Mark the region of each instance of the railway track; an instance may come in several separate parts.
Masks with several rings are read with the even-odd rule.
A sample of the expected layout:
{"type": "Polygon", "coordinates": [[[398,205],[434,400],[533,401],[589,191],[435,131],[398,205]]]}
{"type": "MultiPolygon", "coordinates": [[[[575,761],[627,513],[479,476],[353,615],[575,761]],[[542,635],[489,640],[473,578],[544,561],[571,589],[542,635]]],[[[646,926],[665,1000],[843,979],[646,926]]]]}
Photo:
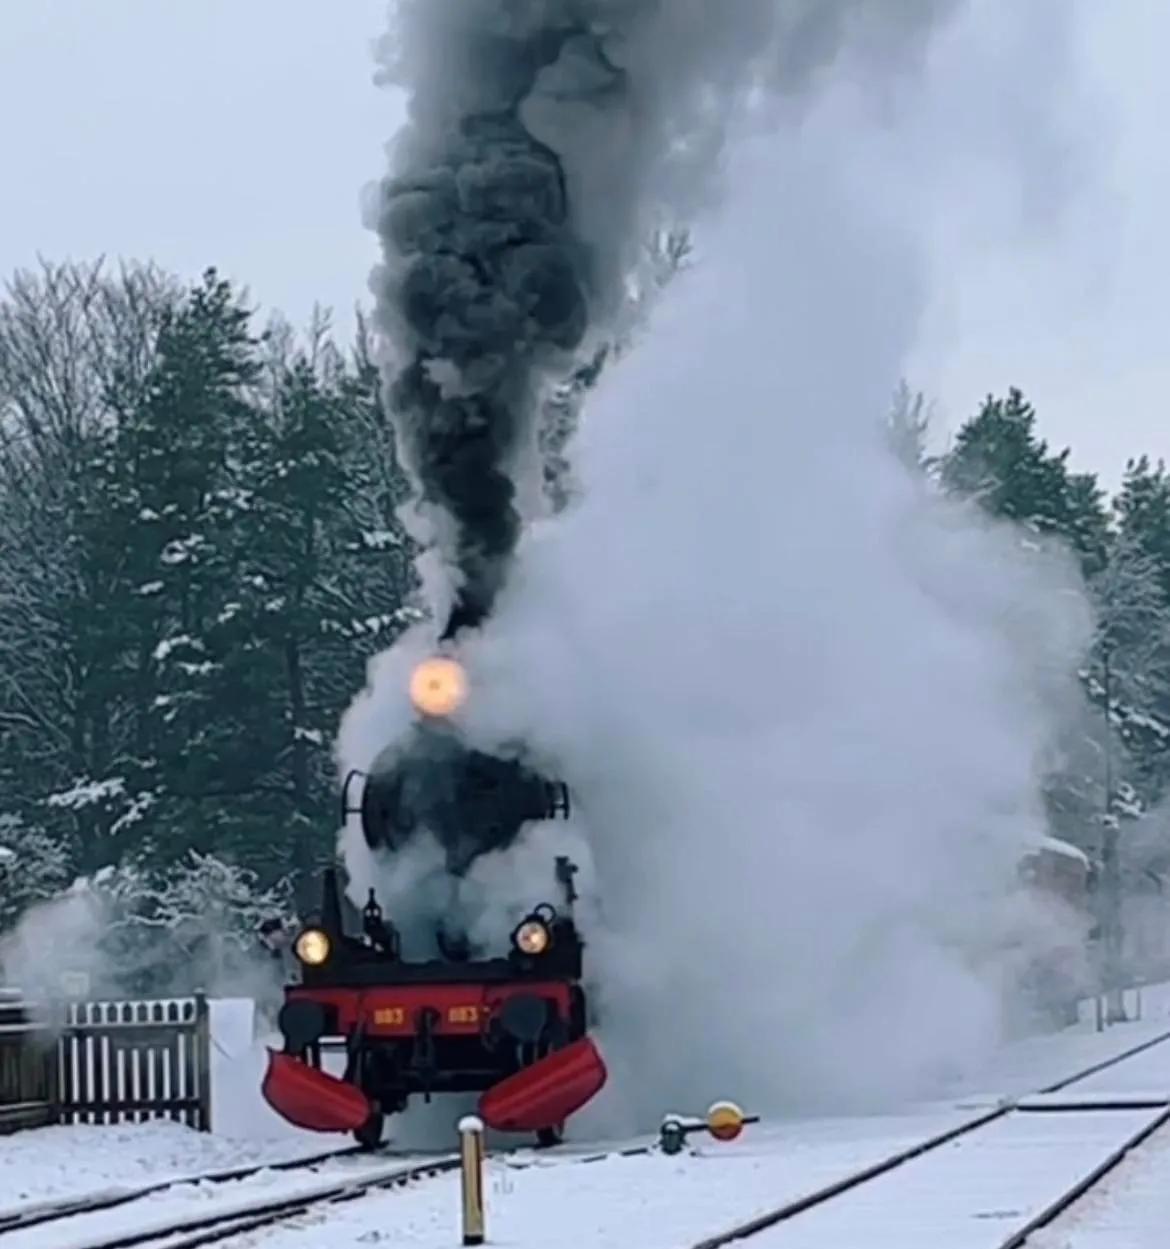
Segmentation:
{"type": "MultiPolygon", "coordinates": [[[[351,1147],[308,1157],[199,1174],[0,1215],[0,1249],[32,1249],[49,1243],[38,1235],[30,1239],[20,1233],[52,1225],[53,1249],[133,1249],[155,1245],[169,1249],[197,1249],[372,1193],[408,1187],[458,1169],[457,1154],[423,1157],[371,1153],[351,1147]],[[353,1173],[318,1178],[318,1182],[264,1197],[234,1196],[203,1205],[197,1214],[149,1209],[150,1200],[195,1184],[229,1185],[267,1171],[303,1171],[358,1155],[384,1164],[353,1173]],[[131,1207],[147,1202],[143,1213],[120,1226],[101,1216],[120,1207],[131,1207]]],[[[690,1249],[719,1249],[750,1241],[774,1243],[765,1233],[833,1202],[1014,1115],[1067,1111],[1085,1113],[1123,1108],[1131,1112],[1145,1111],[1142,1122],[1095,1166],[1003,1240],[988,1242],[990,1249],[1022,1249],[1035,1232],[1052,1224],[1115,1170],[1130,1153],[1170,1120],[1170,1092],[1164,1100],[1134,1096],[1119,1104],[1093,1099],[1029,1106],[1028,1099],[1061,1093],[1170,1040],[1169,1031],[1025,1096],[1009,1099],[947,1130],[695,1244],[690,1249]]],[[[657,1145],[648,1142],[607,1147],[562,1146],[530,1158],[521,1149],[508,1157],[508,1165],[519,1169],[554,1163],[580,1165],[618,1156],[635,1156],[654,1152],[657,1145]]]]}
{"type": "MultiPolygon", "coordinates": [[[[165,1245],[167,1249],[194,1249],[277,1224],[319,1208],[348,1202],[371,1193],[405,1187],[458,1169],[458,1154],[401,1156],[381,1167],[339,1177],[266,1198],[229,1198],[186,1218],[172,1212],[138,1220],[123,1228],[85,1229],[95,1216],[198,1184],[228,1185],[267,1171],[298,1171],[357,1155],[372,1161],[380,1157],[355,1146],[305,1158],[198,1174],[17,1212],[0,1217],[0,1249],[27,1249],[47,1243],[40,1238],[27,1241],[18,1233],[53,1225],[54,1249],[133,1249],[137,1246],[165,1245]]],[[[617,1156],[633,1156],[651,1153],[653,1142],[614,1145],[613,1149],[560,1146],[527,1158],[528,1150],[519,1149],[506,1155],[510,1167],[520,1170],[557,1161],[563,1165],[583,1165],[617,1156]]]]}
{"type": "Polygon", "coordinates": [[[117,1208],[185,1185],[206,1184],[223,1184],[245,1180],[266,1171],[284,1172],[310,1169],[327,1163],[353,1156],[379,1157],[380,1150],[371,1154],[361,1146],[351,1146],[307,1156],[188,1174],[133,1187],[115,1189],[61,1200],[22,1206],[18,1209],[0,1212],[0,1235],[53,1222],[78,1215],[117,1208]]]}
{"type": "Polygon", "coordinates": [[[1122,1097],[1115,1100],[1088,1100],[1027,1106],[1028,1098],[1059,1094],[1170,1040],[1170,1030],[1025,1096],[1007,1099],[985,1112],[837,1180],[692,1244],[688,1249],[723,1249],[753,1241],[770,1246],[785,1243],[780,1235],[767,1235],[805,1214],[823,1208],[949,1146],[1015,1116],[1042,1113],[1098,1114],[1112,1111],[1147,1112],[1142,1122],[1090,1169],[1060,1191],[1056,1197],[1003,1238],[988,1238],[989,1249],[1022,1249],[1034,1234],[1054,1223],[1117,1169],[1129,1154],[1170,1121],[1170,1089],[1164,1098],[1122,1097]]]}
{"type": "MultiPolygon", "coordinates": [[[[456,1169],[460,1162],[457,1153],[408,1162],[400,1161],[362,1174],[325,1181],[269,1198],[222,1201],[189,1217],[161,1211],[151,1220],[141,1220],[128,1227],[85,1230],[92,1216],[112,1209],[114,1205],[129,1205],[191,1182],[187,1180],[152,1185],[149,1192],[124,1197],[121,1201],[92,1204],[83,1209],[60,1207],[34,1222],[24,1221],[19,1231],[37,1229],[38,1239],[29,1244],[48,1244],[40,1236],[45,1223],[53,1223],[54,1249],[131,1249],[138,1246],[165,1245],[167,1249],[197,1249],[243,1233],[268,1227],[318,1208],[347,1202],[377,1191],[404,1187],[456,1169]]],[[[24,1238],[12,1227],[0,1232],[0,1245],[18,1248],[24,1238]]],[[[236,1178],[244,1178],[265,1168],[244,1168],[236,1178]]],[[[226,1183],[221,1173],[213,1182],[226,1183]]]]}
{"type": "Polygon", "coordinates": [[[1032,1236],[1055,1223],[1064,1215],[1071,1212],[1081,1200],[1095,1189],[1119,1168],[1129,1155],[1170,1121],[1170,1105],[1166,1105],[1160,1112],[1129,1137],[1100,1163],[1001,1242],[995,1249],[1023,1249],[1032,1236]]]}

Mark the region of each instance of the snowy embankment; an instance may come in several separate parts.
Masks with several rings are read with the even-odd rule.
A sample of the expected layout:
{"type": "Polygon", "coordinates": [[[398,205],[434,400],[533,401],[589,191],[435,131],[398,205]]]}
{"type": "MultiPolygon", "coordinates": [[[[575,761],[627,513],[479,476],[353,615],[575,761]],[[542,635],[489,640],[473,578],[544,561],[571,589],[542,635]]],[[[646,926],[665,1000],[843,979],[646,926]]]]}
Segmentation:
{"type": "Polygon", "coordinates": [[[1096,1031],[1092,1002],[1082,1003],[1080,1023],[1055,1034],[1042,1034],[1015,1041],[1003,1047],[985,1068],[961,1077],[951,1089],[953,1095],[968,1098],[1021,1096],[1075,1071],[1083,1070],[1170,1030],[1170,982],[1145,987],[1139,994],[1132,989],[1125,993],[1126,1012],[1131,1022],[1112,1026],[1101,1032],[1096,1031]]]}
{"type": "MultiPolygon", "coordinates": [[[[1142,1020],[1095,1033],[1090,1019],[1060,1035],[1034,1038],[1005,1048],[991,1067],[957,1086],[948,1099],[890,1115],[767,1123],[749,1129],[740,1141],[725,1146],[702,1140],[695,1156],[610,1158],[574,1166],[572,1158],[536,1155],[491,1158],[488,1200],[491,1237],[514,1246],[547,1249],[678,1249],[736,1221],[749,1218],[972,1118],[1004,1096],[1017,1095],[1054,1082],[1170,1030],[1170,986],[1146,991],[1142,1020]]],[[[250,1004],[216,1003],[213,1015],[213,1133],[198,1133],[172,1123],[51,1128],[6,1138],[0,1146],[5,1164],[5,1209],[229,1168],[313,1155],[348,1142],[292,1130],[269,1110],[258,1093],[266,1055],[263,1044],[253,1041],[250,1004]]],[[[328,1242],[338,1246],[361,1243],[392,1225],[399,1243],[425,1246],[450,1244],[457,1224],[457,1184],[437,1181],[312,1215],[255,1240],[274,1249],[307,1249],[322,1242],[321,1220],[329,1218],[328,1242]]],[[[1063,1143],[1041,1123],[1028,1149],[1059,1150],[1047,1171],[1018,1176],[1018,1206],[1033,1183],[1046,1190],[1089,1157],[1103,1139],[1098,1124],[1070,1134],[1063,1143]]],[[[1160,1047],[1093,1083],[1085,1092],[1170,1089],[1170,1047],[1160,1047]]],[[[1001,1130],[1003,1148],[983,1148],[975,1171],[986,1179],[998,1167],[1013,1172],[1020,1128],[1001,1130]]],[[[161,1194],[152,1211],[174,1202],[175,1213],[189,1212],[192,1191],[161,1194]]],[[[983,1199],[977,1183],[970,1198],[977,1207],[983,1199]]]]}
{"type": "Polygon", "coordinates": [[[1078,1208],[1053,1228],[1038,1234],[1031,1243],[1031,1249],[1164,1249],[1170,1242],[1170,1127],[1161,1131],[1149,1141],[1148,1146],[1124,1162],[1112,1178],[1078,1208]]]}

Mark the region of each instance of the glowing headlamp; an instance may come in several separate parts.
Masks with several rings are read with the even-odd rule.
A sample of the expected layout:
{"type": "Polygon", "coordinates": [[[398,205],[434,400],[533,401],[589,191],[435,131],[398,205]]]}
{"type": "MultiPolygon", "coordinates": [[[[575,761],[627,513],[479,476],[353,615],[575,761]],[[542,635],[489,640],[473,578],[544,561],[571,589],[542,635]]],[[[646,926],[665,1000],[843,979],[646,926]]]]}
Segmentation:
{"type": "Polygon", "coordinates": [[[551,932],[547,924],[539,918],[529,918],[520,924],[513,933],[512,940],[517,951],[527,956],[539,956],[546,952],[551,945],[552,939],[551,932]]]}
{"type": "Polygon", "coordinates": [[[309,966],[319,966],[327,960],[331,951],[331,943],[327,934],[319,929],[308,929],[300,934],[295,943],[294,950],[297,957],[301,962],[309,966]]]}
{"type": "Polygon", "coordinates": [[[467,691],[467,678],[463,667],[455,661],[444,657],[433,657],[422,662],[414,670],[411,676],[409,693],[412,703],[420,713],[434,717],[444,717],[452,715],[465,702],[467,691]]]}

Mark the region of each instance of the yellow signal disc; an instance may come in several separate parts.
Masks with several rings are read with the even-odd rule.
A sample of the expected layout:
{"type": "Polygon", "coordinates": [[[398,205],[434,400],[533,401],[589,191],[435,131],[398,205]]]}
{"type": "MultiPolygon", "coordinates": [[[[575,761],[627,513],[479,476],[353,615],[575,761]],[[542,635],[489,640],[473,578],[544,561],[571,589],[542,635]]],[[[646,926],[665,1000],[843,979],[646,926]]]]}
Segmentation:
{"type": "Polygon", "coordinates": [[[743,1129],[745,1114],[738,1106],[730,1102],[717,1102],[709,1108],[706,1121],[709,1133],[718,1140],[725,1141],[732,1140],[739,1136],[743,1129]]]}

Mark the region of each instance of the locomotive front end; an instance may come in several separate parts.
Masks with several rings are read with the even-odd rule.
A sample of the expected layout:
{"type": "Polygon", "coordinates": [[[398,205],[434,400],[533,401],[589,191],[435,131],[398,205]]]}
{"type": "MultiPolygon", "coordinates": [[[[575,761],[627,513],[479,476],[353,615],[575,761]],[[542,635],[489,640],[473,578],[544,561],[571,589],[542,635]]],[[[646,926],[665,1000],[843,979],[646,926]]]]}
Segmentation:
{"type": "MultiPolygon", "coordinates": [[[[554,860],[559,905],[540,901],[512,929],[508,950],[473,960],[465,944],[437,932],[438,958],[404,959],[400,934],[371,889],[358,936],[345,932],[336,870],[325,871],[320,914],[294,941],[301,982],[287,987],[279,1019],[283,1048],[271,1053],[262,1091],[270,1104],[295,1126],[326,1132],[350,1132],[368,1146],[381,1139],[385,1116],[403,1111],[411,1096],[479,1092],[479,1114],[497,1131],[534,1133],[545,1146],[559,1141],[565,1121],[597,1093],[607,1079],[603,1060],[587,1033],[587,1006],[581,982],[584,947],[574,917],[576,867],[565,857],[554,860]],[[345,1052],[341,1074],[326,1072],[322,1058],[334,1048],[345,1052]]],[[[450,660],[433,660],[416,671],[410,695],[422,719],[408,748],[384,753],[370,770],[358,808],[343,804],[347,814],[359,814],[366,842],[392,855],[421,827],[434,835],[446,851],[448,871],[460,875],[478,854],[509,844],[526,822],[569,814],[568,791],[512,761],[468,750],[445,722],[466,696],[466,674],[450,660]]]]}

